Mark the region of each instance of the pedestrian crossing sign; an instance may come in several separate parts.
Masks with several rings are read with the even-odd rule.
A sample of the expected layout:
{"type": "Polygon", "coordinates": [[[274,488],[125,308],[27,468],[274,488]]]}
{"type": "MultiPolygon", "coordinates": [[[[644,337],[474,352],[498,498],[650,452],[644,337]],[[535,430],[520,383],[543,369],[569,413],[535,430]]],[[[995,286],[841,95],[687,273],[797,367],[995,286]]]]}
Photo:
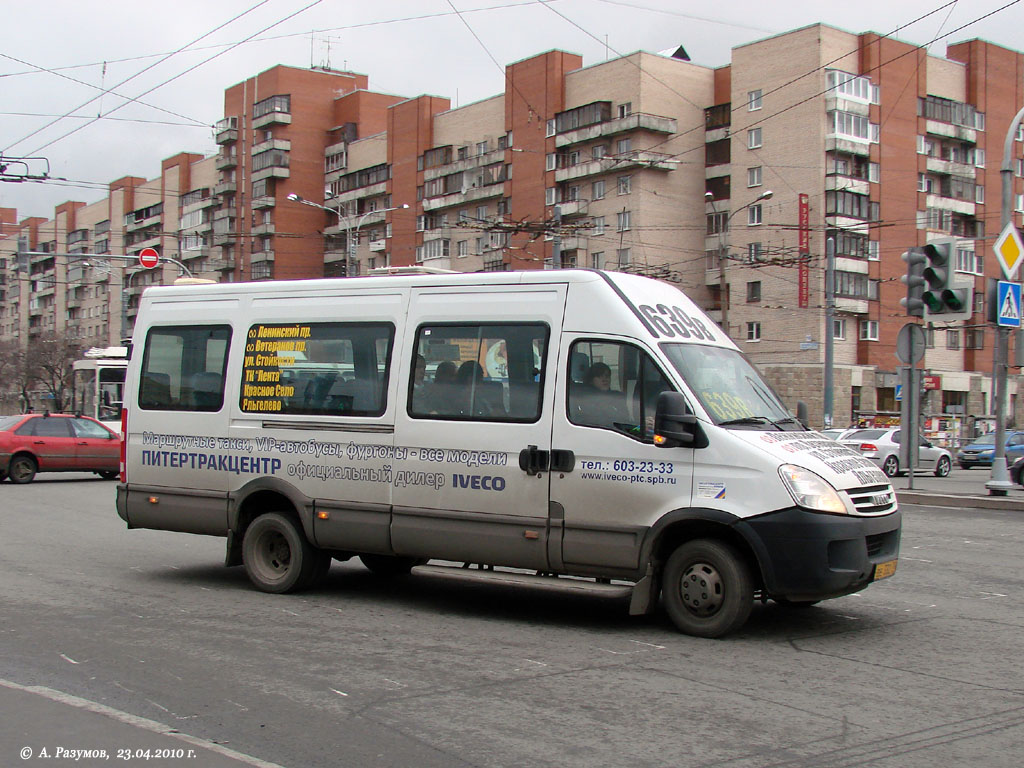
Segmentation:
{"type": "Polygon", "coordinates": [[[1003,281],[999,281],[997,285],[997,305],[998,309],[997,322],[999,326],[1021,328],[1021,284],[1003,281]]]}

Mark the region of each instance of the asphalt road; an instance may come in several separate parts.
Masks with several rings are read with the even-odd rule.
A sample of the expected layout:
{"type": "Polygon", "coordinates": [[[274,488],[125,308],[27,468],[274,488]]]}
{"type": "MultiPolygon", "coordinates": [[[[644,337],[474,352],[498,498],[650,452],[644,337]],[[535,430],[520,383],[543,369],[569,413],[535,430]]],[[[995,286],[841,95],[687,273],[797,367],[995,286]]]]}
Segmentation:
{"type": "Polygon", "coordinates": [[[38,750],[104,749],[110,759],[81,759],[76,765],[229,766],[521,766],[714,766],[722,768],[1020,766],[1024,733],[1023,599],[1024,511],[907,506],[900,566],[895,576],[860,593],[802,611],[759,605],[742,633],[721,641],[680,636],[663,616],[629,618],[623,600],[454,582],[427,576],[381,581],[355,563],[335,564],[325,587],[302,595],[274,596],[252,591],[241,568],[224,569],[222,539],[127,529],[113,510],[115,484],[79,476],[43,475],[30,486],[0,485],[0,766],[51,764],[38,750]],[[152,759],[156,749],[194,749],[192,756],[152,759]],[[150,758],[118,759],[118,749],[151,749],[150,758]]]}

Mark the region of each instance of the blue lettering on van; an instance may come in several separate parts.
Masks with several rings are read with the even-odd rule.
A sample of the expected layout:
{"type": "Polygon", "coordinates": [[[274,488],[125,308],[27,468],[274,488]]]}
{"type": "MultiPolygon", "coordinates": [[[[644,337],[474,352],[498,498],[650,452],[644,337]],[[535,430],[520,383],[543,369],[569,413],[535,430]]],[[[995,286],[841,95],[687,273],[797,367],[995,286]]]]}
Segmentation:
{"type": "Polygon", "coordinates": [[[477,490],[495,491],[500,492],[504,490],[506,486],[505,478],[498,476],[474,475],[466,475],[458,473],[452,474],[454,488],[463,488],[477,490]]]}
{"type": "Polygon", "coordinates": [[[236,456],[210,453],[198,453],[143,449],[141,453],[141,465],[148,466],[226,472],[238,474],[253,474],[257,475],[276,474],[281,467],[281,460],[263,457],[236,456]]]}

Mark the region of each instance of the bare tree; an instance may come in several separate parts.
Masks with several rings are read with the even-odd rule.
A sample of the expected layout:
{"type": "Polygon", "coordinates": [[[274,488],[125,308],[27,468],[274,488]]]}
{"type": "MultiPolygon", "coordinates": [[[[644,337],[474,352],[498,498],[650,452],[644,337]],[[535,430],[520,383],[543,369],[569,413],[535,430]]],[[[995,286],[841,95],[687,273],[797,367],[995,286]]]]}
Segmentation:
{"type": "Polygon", "coordinates": [[[80,356],[81,350],[79,345],[65,337],[52,333],[37,336],[29,345],[25,353],[27,371],[32,380],[36,382],[52,397],[53,411],[58,412],[63,411],[67,403],[71,401],[69,389],[72,379],[72,363],[80,356]]]}
{"type": "Polygon", "coordinates": [[[28,368],[26,354],[16,340],[0,342],[0,407],[6,413],[15,413],[30,404],[30,391],[34,382],[34,378],[28,368]]]}

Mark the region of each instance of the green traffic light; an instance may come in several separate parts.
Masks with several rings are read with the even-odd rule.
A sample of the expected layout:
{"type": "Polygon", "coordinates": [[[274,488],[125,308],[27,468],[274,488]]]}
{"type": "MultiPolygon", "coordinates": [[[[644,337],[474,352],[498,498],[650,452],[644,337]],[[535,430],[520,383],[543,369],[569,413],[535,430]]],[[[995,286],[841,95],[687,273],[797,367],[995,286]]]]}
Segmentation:
{"type": "Polygon", "coordinates": [[[960,312],[966,307],[965,303],[959,291],[948,289],[942,292],[942,300],[953,312],[960,312]]]}
{"type": "Polygon", "coordinates": [[[944,306],[943,296],[938,293],[931,291],[927,291],[922,294],[922,300],[930,313],[935,314],[941,312],[944,306]]]}

